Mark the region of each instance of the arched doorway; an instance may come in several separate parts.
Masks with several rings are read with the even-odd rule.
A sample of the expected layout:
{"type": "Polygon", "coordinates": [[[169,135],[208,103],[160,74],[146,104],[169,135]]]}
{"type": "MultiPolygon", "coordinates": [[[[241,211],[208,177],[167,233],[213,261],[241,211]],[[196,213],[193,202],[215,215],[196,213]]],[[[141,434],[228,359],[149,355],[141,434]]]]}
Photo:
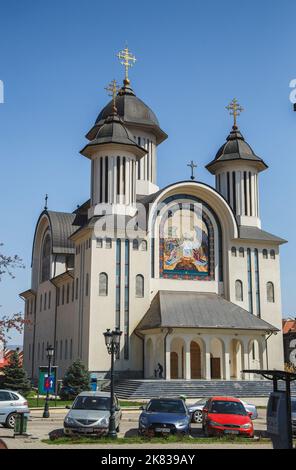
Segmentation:
{"type": "Polygon", "coordinates": [[[174,351],[170,353],[170,365],[171,375],[171,379],[178,379],[178,354],[174,351]]]}
{"type": "Polygon", "coordinates": [[[194,341],[191,341],[190,346],[191,369],[191,379],[200,379],[201,377],[201,350],[199,344],[194,341]]]}
{"type": "Polygon", "coordinates": [[[214,379],[219,379],[223,378],[224,372],[224,345],[223,341],[219,338],[213,338],[211,341],[211,378],[214,379]]]}

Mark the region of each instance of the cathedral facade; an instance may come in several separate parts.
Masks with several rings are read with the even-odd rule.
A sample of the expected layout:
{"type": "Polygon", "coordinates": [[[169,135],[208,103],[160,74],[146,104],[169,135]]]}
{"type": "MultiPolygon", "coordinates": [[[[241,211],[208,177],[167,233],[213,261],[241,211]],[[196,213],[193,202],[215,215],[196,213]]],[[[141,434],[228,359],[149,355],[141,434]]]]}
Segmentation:
{"type": "Polygon", "coordinates": [[[115,360],[115,370],[120,378],[154,378],[160,363],[164,379],[253,379],[251,375],[242,373],[244,369],[283,368],[283,352],[279,246],[286,241],[261,229],[259,202],[259,177],[268,168],[263,159],[256,155],[237,127],[236,118],[241,109],[235,99],[229,107],[234,117],[234,124],[225,142],[206,167],[215,178],[215,188],[193,179],[173,183],[161,190],[157,185],[157,148],[167,137],[152,110],[136,96],[126,75],[123,85],[119,90],[113,82],[113,98],[103,109],[86,136],[88,141],[80,153],[91,163],[90,199],[71,213],[44,210],[37,221],[32,252],[32,279],[30,289],[20,294],[25,301],[24,364],[30,377],[37,378],[39,366],[46,365],[46,346],[54,345],[54,362],[61,378],[75,358],[80,358],[92,373],[101,379],[109,375],[110,361],[102,333],[117,326],[122,331],[120,352],[115,360]]]}

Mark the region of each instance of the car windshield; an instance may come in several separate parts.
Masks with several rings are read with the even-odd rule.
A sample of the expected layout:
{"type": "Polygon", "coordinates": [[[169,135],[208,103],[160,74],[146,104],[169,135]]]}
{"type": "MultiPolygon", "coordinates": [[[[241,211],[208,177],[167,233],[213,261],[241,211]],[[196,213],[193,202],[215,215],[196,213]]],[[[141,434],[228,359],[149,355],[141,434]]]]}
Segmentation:
{"type": "Polygon", "coordinates": [[[74,402],[72,408],[72,409],[81,410],[109,410],[110,408],[110,399],[109,397],[83,396],[78,396],[74,402]]]}
{"type": "Polygon", "coordinates": [[[247,415],[247,413],[244,407],[241,402],[230,401],[218,400],[214,400],[211,404],[210,409],[210,413],[224,414],[247,415]]]}
{"type": "Polygon", "coordinates": [[[185,414],[186,412],[183,401],[181,400],[151,400],[147,407],[147,411],[149,412],[168,413],[172,413],[185,414]]]}
{"type": "Polygon", "coordinates": [[[206,402],[206,400],[202,399],[198,400],[194,405],[199,405],[199,406],[203,405],[204,406],[206,402]]]}

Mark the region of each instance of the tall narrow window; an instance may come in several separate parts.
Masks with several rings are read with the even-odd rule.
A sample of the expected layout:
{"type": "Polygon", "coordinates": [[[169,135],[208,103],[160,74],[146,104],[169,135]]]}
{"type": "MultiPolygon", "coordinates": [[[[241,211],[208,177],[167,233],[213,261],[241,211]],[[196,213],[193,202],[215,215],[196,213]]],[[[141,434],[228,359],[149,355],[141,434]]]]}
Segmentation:
{"type": "Polygon", "coordinates": [[[56,296],[57,294],[57,306],[61,305],[60,304],[60,287],[57,287],[56,296]]]}
{"type": "Polygon", "coordinates": [[[249,191],[250,207],[250,216],[254,215],[253,214],[252,199],[252,176],[250,171],[249,174],[249,191]]]}
{"type": "Polygon", "coordinates": [[[155,245],[154,237],[152,237],[151,242],[151,277],[154,278],[155,276],[155,261],[154,257],[155,245]]]}
{"type": "Polygon", "coordinates": [[[85,289],[85,295],[88,296],[89,294],[89,275],[90,274],[86,273],[85,289]]]}
{"type": "Polygon", "coordinates": [[[52,308],[51,307],[51,291],[49,291],[48,300],[48,309],[52,308]]]}
{"type": "Polygon", "coordinates": [[[270,259],[273,259],[274,261],[275,257],[275,250],[271,249],[273,250],[270,250],[270,259]]]}
{"type": "Polygon", "coordinates": [[[45,291],[44,298],[44,310],[46,310],[47,306],[47,294],[45,291]]]}
{"type": "Polygon", "coordinates": [[[105,202],[108,202],[108,191],[109,187],[108,180],[109,179],[108,176],[108,157],[105,157],[105,202]]]}
{"type": "Polygon", "coordinates": [[[254,250],[255,262],[255,277],[256,297],[256,306],[257,316],[260,317],[261,315],[260,296],[260,287],[259,268],[259,261],[258,250],[256,249],[254,250]]]}
{"type": "Polygon", "coordinates": [[[65,299],[65,287],[63,284],[62,289],[62,305],[64,305],[65,299]]]}
{"type": "Polygon", "coordinates": [[[116,310],[115,315],[116,313],[116,327],[120,327],[120,309],[121,289],[121,240],[117,238],[116,245],[116,291],[115,300],[116,304],[115,306],[116,310]]]}
{"type": "Polygon", "coordinates": [[[263,254],[263,258],[266,259],[268,259],[268,253],[267,249],[263,249],[262,254],[263,254]]]}
{"type": "Polygon", "coordinates": [[[70,357],[69,357],[71,361],[73,357],[73,342],[71,337],[70,342],[70,355],[69,353],[70,357]]]}
{"type": "Polygon", "coordinates": [[[235,215],[236,213],[236,173],[234,172],[232,172],[232,185],[233,201],[233,208],[235,215]]]}
{"type": "Polygon", "coordinates": [[[247,252],[247,262],[248,280],[248,296],[249,312],[252,313],[253,313],[253,307],[252,288],[252,275],[251,256],[251,251],[248,247],[247,252]]]}
{"type": "Polygon", "coordinates": [[[99,278],[99,295],[102,296],[107,296],[108,294],[108,276],[107,274],[103,272],[104,273],[100,273],[99,278]]]}
{"type": "Polygon", "coordinates": [[[237,251],[236,247],[232,247],[231,249],[231,253],[233,257],[236,257],[237,255],[237,251]]]}
{"type": "Polygon", "coordinates": [[[43,282],[50,279],[50,266],[51,246],[51,238],[49,234],[50,233],[47,233],[43,241],[42,249],[41,270],[41,282],[43,282]]]}
{"type": "Polygon", "coordinates": [[[244,203],[245,211],[245,215],[248,215],[247,206],[248,206],[247,189],[247,173],[248,172],[244,171],[244,203]]]}
{"type": "Polygon", "coordinates": [[[123,187],[122,194],[125,195],[126,193],[126,159],[127,158],[123,157],[123,187]]]}
{"type": "Polygon", "coordinates": [[[100,193],[100,198],[99,202],[103,202],[103,158],[101,157],[99,161],[100,163],[100,189],[99,187],[100,193]]]}
{"type": "Polygon", "coordinates": [[[64,359],[67,360],[68,358],[68,341],[66,338],[65,343],[64,359]]]}
{"type": "Polygon", "coordinates": [[[106,238],[105,245],[105,246],[107,249],[111,249],[112,247],[112,239],[110,238],[106,238]]]}
{"type": "Polygon", "coordinates": [[[117,168],[117,195],[120,195],[121,194],[120,181],[120,158],[121,157],[117,156],[117,166],[116,164],[117,168]]]}
{"type": "Polygon", "coordinates": [[[61,339],[60,341],[60,360],[64,359],[63,358],[63,343],[61,339]]]}
{"type": "Polygon", "coordinates": [[[78,300],[78,294],[79,284],[79,280],[77,277],[75,283],[76,283],[75,288],[75,299],[78,300]]]}
{"type": "Polygon", "coordinates": [[[70,285],[71,284],[67,283],[66,300],[67,304],[69,303],[70,297],[70,285]]]}
{"type": "Polygon", "coordinates": [[[235,283],[235,295],[236,301],[243,301],[243,284],[241,280],[236,280],[235,283]]]}
{"type": "Polygon", "coordinates": [[[74,279],[72,282],[72,299],[71,299],[73,303],[75,296],[75,288],[74,279]]]}
{"type": "Polygon", "coordinates": [[[140,274],[139,273],[136,277],[136,297],[142,298],[143,296],[144,298],[144,277],[140,274]]]}
{"type": "Polygon", "coordinates": [[[227,199],[230,204],[230,175],[228,171],[227,173],[227,199]]]}
{"type": "Polygon", "coordinates": [[[124,359],[128,360],[129,358],[129,268],[130,248],[130,244],[129,240],[125,240],[125,280],[124,303],[124,359]]]}
{"type": "Polygon", "coordinates": [[[133,242],[133,250],[138,250],[139,248],[139,243],[138,239],[134,239],[133,242]]]}
{"type": "Polygon", "coordinates": [[[239,249],[239,257],[244,257],[244,249],[245,248],[241,247],[239,249]]]}
{"type": "Polygon", "coordinates": [[[274,285],[271,281],[267,282],[266,286],[267,298],[267,302],[272,303],[276,302],[275,301],[274,289],[274,285]]]}

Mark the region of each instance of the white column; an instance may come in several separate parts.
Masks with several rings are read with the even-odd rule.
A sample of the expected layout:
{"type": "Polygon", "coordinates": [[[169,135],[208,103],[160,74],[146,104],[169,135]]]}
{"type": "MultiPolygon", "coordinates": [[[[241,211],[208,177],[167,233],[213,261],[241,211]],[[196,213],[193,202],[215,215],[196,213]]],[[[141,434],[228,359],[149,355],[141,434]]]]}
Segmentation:
{"type": "Polygon", "coordinates": [[[231,339],[230,338],[226,338],[224,341],[224,379],[226,380],[230,380],[230,343],[231,339]]]}
{"type": "Polygon", "coordinates": [[[190,346],[191,340],[189,339],[187,339],[185,343],[185,378],[186,380],[190,380],[191,378],[191,363],[190,346]]]}
{"type": "Polygon", "coordinates": [[[205,339],[204,337],[205,347],[205,379],[207,380],[211,380],[211,366],[210,341],[210,337],[206,337],[205,339]]]}
{"type": "MultiPolygon", "coordinates": [[[[243,343],[243,350],[244,348],[243,357],[243,369],[249,369],[249,338],[246,338],[243,343]]],[[[250,380],[250,374],[246,373],[244,373],[244,379],[246,380],[250,380]]]]}
{"type": "Polygon", "coordinates": [[[170,361],[170,355],[171,343],[170,339],[167,338],[166,341],[166,349],[165,353],[166,359],[166,367],[165,374],[166,380],[170,380],[171,378],[170,361]]]}

